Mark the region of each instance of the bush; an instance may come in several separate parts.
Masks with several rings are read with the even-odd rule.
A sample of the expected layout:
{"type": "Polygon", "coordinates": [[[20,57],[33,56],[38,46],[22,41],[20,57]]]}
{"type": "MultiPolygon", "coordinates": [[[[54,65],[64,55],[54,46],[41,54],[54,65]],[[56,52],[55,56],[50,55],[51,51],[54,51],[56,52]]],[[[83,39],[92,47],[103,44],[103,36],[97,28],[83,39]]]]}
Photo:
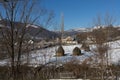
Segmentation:
{"type": "Polygon", "coordinates": [[[56,56],[64,56],[64,50],[62,46],[59,46],[58,50],[56,52],[56,56]]]}
{"type": "Polygon", "coordinates": [[[73,55],[78,55],[76,56],[81,55],[81,50],[77,47],[76,46],[73,50],[73,55]]]}
{"type": "Polygon", "coordinates": [[[89,45],[88,45],[84,43],[83,43],[81,47],[81,49],[84,49],[86,51],[90,51],[89,45]]]}

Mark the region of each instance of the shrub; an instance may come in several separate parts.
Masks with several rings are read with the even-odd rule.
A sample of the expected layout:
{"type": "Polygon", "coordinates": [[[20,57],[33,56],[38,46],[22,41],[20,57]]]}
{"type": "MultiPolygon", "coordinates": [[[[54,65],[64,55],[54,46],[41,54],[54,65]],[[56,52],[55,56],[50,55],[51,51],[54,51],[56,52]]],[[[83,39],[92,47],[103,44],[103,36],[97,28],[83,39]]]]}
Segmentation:
{"type": "Polygon", "coordinates": [[[76,56],[81,55],[81,50],[77,47],[76,46],[73,50],[73,55],[78,55],[76,56]]]}
{"type": "Polygon", "coordinates": [[[58,50],[56,52],[56,56],[64,56],[64,50],[62,46],[59,46],[58,50]]]}
{"type": "Polygon", "coordinates": [[[83,43],[81,47],[81,49],[84,49],[86,51],[90,51],[89,45],[88,45],[84,43],[83,43]]]}

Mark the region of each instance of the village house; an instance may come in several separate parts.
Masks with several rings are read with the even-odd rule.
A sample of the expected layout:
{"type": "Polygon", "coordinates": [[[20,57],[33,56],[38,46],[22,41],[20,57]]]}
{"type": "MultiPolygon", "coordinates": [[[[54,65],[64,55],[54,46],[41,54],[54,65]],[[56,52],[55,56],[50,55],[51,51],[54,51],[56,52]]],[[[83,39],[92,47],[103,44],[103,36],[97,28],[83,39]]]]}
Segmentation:
{"type": "Polygon", "coordinates": [[[62,39],[62,43],[69,44],[77,44],[77,40],[76,42],[75,39],[70,36],[65,37],[67,38],[62,39]]]}

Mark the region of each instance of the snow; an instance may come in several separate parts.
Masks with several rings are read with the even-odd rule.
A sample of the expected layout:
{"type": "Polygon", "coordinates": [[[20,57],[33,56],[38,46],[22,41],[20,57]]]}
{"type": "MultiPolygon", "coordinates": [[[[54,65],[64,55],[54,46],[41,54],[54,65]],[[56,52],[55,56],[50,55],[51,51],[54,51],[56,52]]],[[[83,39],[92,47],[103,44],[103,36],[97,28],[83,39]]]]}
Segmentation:
{"type": "Polygon", "coordinates": [[[93,30],[90,28],[76,28],[74,29],[67,30],[67,32],[73,32],[71,31],[82,32],[88,32],[93,30]]]}
{"type": "Polygon", "coordinates": [[[115,40],[117,41],[109,42],[109,45],[112,50],[113,49],[120,49],[120,40],[115,40]]]}
{"type": "Polygon", "coordinates": [[[9,61],[10,60],[6,59],[4,60],[0,60],[0,66],[3,66],[8,65],[9,61]]]}
{"type": "Polygon", "coordinates": [[[119,64],[120,62],[120,49],[112,49],[114,50],[110,50],[109,55],[110,55],[109,58],[110,62],[112,62],[114,64],[119,64]]]}
{"type": "Polygon", "coordinates": [[[110,48],[108,52],[109,56],[109,62],[110,62],[114,64],[119,64],[120,62],[119,63],[120,59],[120,40],[115,40],[117,41],[109,42],[109,44],[110,48]]]}
{"type": "MultiPolygon", "coordinates": [[[[87,52],[83,50],[81,50],[81,51],[83,55],[77,56],[72,56],[72,52],[75,47],[79,47],[80,49],[81,45],[65,45],[66,46],[63,46],[64,51],[65,49],[65,56],[61,57],[56,57],[55,55],[56,49],[57,51],[58,46],[47,48],[39,50],[31,51],[29,58],[30,59],[29,63],[30,61],[30,65],[34,66],[38,66],[39,65],[48,63],[53,62],[51,63],[56,63],[57,60],[57,63],[62,64],[71,60],[74,59],[79,60],[77,61],[82,62],[89,58],[94,56],[95,55],[94,52],[91,51],[87,52]]],[[[119,63],[120,59],[120,40],[115,41],[109,42],[110,48],[108,52],[109,56],[108,54],[109,57],[108,58],[110,63],[117,64],[119,63]]],[[[7,62],[10,60],[1,60],[0,63],[0,65],[4,65],[8,63],[7,62]]],[[[27,60],[25,55],[23,56],[22,57],[22,58],[24,64],[27,60]]],[[[91,45],[93,46],[90,46],[90,49],[95,48],[95,45],[91,45]]]]}
{"type": "Polygon", "coordinates": [[[27,28],[31,26],[31,27],[36,28],[38,28],[38,26],[29,24],[26,26],[27,28]]]}
{"type": "Polygon", "coordinates": [[[34,25],[30,25],[31,27],[38,28],[38,26],[34,25]]]}
{"type": "MultiPolygon", "coordinates": [[[[36,52],[32,51],[34,52],[30,52],[32,53],[31,56],[31,63],[35,63],[44,64],[49,62],[53,62],[56,60],[55,53],[56,49],[57,51],[58,46],[50,48],[34,51],[36,52]]],[[[61,57],[57,57],[57,61],[60,62],[64,62],[65,60],[70,58],[72,53],[73,48],[75,47],[79,47],[79,45],[73,45],[71,46],[63,46],[63,47],[65,51],[66,56],[61,57]]]]}
{"type": "Polygon", "coordinates": [[[79,60],[81,62],[85,60],[87,58],[88,58],[94,54],[90,52],[86,52],[82,50],[82,54],[84,55],[78,56],[72,56],[72,52],[75,47],[79,47],[80,49],[81,45],[69,45],[67,46],[63,46],[63,48],[65,51],[65,56],[61,57],[56,57],[55,54],[56,49],[57,51],[58,46],[50,48],[39,50],[31,52],[32,53],[31,56],[31,62],[30,60],[31,64],[35,63],[33,64],[45,64],[51,62],[56,62],[57,60],[57,63],[61,63],[61,64],[69,61],[73,59],[79,60]]]}

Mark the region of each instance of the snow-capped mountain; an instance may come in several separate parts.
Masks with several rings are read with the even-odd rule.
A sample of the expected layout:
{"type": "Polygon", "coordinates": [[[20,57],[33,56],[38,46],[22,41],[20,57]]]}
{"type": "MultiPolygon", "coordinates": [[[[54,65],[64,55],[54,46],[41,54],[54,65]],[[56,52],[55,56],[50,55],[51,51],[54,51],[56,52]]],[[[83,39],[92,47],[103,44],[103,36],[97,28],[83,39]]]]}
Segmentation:
{"type": "Polygon", "coordinates": [[[88,32],[92,31],[92,28],[76,28],[74,29],[66,30],[64,34],[66,36],[72,36],[82,32],[88,32]]]}
{"type": "Polygon", "coordinates": [[[91,31],[91,28],[77,28],[73,29],[67,30],[67,32],[73,32],[71,31],[82,32],[87,32],[91,31]]]}

